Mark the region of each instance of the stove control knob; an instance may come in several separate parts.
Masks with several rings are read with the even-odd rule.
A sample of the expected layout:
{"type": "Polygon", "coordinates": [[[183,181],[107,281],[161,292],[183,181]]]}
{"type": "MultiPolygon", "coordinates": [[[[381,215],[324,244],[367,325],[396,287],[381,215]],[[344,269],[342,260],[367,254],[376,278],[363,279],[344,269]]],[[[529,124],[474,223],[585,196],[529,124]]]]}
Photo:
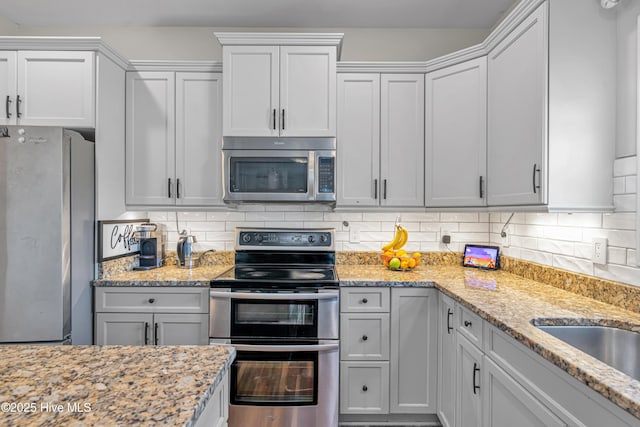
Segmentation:
{"type": "Polygon", "coordinates": [[[325,243],[327,240],[327,236],[325,235],[321,235],[320,237],[320,241],[323,243],[325,243]]]}
{"type": "Polygon", "coordinates": [[[256,234],[255,236],[255,240],[259,243],[263,241],[263,236],[260,234],[256,234]]]}
{"type": "Polygon", "coordinates": [[[242,241],[245,243],[249,243],[251,241],[251,237],[250,234],[243,234],[242,237],[242,241]]]}
{"type": "Polygon", "coordinates": [[[315,236],[311,235],[309,235],[308,238],[308,242],[310,243],[314,243],[316,241],[315,236]]]}

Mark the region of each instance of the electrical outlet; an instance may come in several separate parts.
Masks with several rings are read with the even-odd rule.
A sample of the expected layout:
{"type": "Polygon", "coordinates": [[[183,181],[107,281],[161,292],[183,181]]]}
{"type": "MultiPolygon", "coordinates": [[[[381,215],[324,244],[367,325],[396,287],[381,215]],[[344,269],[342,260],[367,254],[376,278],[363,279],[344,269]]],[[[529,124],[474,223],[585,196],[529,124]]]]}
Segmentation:
{"type": "Polygon", "coordinates": [[[443,244],[447,244],[451,243],[451,232],[445,229],[441,229],[441,241],[443,244]]]}
{"type": "Polygon", "coordinates": [[[593,238],[593,248],[592,261],[596,264],[603,265],[607,263],[607,252],[608,240],[605,238],[593,238]]]}
{"type": "Polygon", "coordinates": [[[358,227],[352,226],[349,230],[349,239],[350,243],[360,243],[360,231],[358,227]]]}

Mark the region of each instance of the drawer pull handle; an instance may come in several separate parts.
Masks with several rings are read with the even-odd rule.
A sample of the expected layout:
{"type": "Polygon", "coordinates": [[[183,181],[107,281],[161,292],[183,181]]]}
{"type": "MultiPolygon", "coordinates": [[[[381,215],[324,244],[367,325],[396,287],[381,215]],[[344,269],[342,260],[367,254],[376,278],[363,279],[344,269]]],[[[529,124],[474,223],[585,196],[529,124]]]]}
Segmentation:
{"type": "Polygon", "coordinates": [[[477,394],[477,391],[480,390],[480,386],[476,384],[476,372],[477,374],[480,370],[480,368],[476,365],[478,364],[474,362],[473,371],[473,393],[474,395],[477,394]]]}
{"type": "Polygon", "coordinates": [[[368,340],[368,336],[367,335],[363,335],[362,338],[363,341],[367,341],[368,340]]]}
{"type": "Polygon", "coordinates": [[[144,343],[146,346],[149,342],[148,336],[149,328],[149,323],[147,322],[145,322],[145,330],[144,343]]]}
{"type": "Polygon", "coordinates": [[[362,301],[363,304],[367,304],[368,303],[368,299],[367,298],[363,298],[362,301]]]}
{"type": "Polygon", "coordinates": [[[451,334],[453,327],[451,326],[451,322],[450,322],[453,316],[453,311],[450,309],[448,309],[447,312],[447,334],[451,334]]]}
{"type": "Polygon", "coordinates": [[[153,298],[149,298],[148,302],[151,304],[153,304],[155,301],[155,299],[153,298]]]}
{"type": "Polygon", "coordinates": [[[464,321],[464,326],[467,327],[468,327],[472,326],[472,322],[467,320],[464,321]]]}
{"type": "Polygon", "coordinates": [[[158,327],[158,323],[155,323],[154,328],[154,341],[155,345],[158,345],[159,340],[158,327]]]}
{"type": "Polygon", "coordinates": [[[368,387],[365,385],[362,386],[362,391],[366,392],[367,390],[368,392],[368,387]]]}

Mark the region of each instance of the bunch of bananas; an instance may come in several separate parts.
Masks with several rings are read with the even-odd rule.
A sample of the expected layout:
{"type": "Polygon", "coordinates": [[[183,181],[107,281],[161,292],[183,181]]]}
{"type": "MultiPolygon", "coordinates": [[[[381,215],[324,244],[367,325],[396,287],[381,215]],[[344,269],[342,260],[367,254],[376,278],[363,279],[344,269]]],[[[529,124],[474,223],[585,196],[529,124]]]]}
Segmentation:
{"type": "Polygon", "coordinates": [[[382,247],[382,251],[386,252],[390,250],[398,250],[402,248],[406,243],[408,239],[408,232],[401,224],[396,224],[395,228],[396,228],[395,234],[393,240],[388,243],[382,247]]]}

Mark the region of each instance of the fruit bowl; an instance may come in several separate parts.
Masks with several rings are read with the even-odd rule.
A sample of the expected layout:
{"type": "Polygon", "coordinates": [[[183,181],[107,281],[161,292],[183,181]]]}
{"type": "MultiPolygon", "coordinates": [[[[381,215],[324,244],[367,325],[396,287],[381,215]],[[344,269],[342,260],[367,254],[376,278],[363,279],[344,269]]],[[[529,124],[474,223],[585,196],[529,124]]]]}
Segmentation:
{"type": "Polygon", "coordinates": [[[388,251],[380,255],[383,261],[384,266],[391,270],[398,271],[411,271],[420,264],[420,253],[416,252],[410,255],[403,251],[402,252],[398,251],[388,251]]]}

